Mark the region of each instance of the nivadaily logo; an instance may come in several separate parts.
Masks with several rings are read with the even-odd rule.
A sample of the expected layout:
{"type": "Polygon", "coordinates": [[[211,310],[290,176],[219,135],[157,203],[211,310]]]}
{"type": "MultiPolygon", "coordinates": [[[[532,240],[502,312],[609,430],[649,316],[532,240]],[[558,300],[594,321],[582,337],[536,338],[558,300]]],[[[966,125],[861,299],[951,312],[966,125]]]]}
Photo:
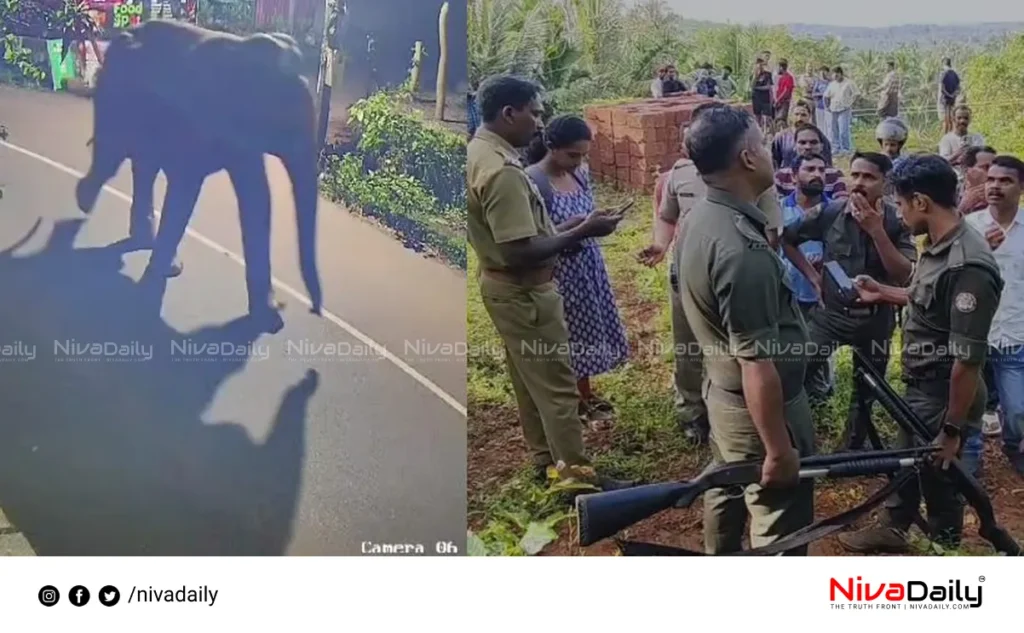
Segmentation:
{"type": "Polygon", "coordinates": [[[844,579],[830,578],[830,600],[833,609],[844,609],[848,606],[853,609],[918,609],[925,610],[978,608],[982,606],[984,576],[978,577],[978,584],[974,585],[957,580],[949,580],[947,585],[935,584],[915,580],[899,582],[886,582],[876,583],[864,582],[862,577],[844,579]]]}

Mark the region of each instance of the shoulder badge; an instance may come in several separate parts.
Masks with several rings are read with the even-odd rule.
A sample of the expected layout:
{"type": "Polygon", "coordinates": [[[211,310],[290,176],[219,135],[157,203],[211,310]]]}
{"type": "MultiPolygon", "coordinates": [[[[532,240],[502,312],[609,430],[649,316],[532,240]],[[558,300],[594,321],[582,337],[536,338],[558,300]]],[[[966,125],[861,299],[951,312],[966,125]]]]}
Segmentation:
{"type": "Polygon", "coordinates": [[[746,239],[748,248],[752,250],[771,250],[764,235],[757,230],[746,217],[737,214],[735,225],[742,236],[746,239]]]}
{"type": "Polygon", "coordinates": [[[955,297],[954,304],[955,308],[960,312],[965,313],[972,313],[976,308],[977,304],[977,300],[974,294],[967,292],[961,292],[955,297]]]}
{"type": "Polygon", "coordinates": [[[529,188],[535,199],[539,200],[543,203],[544,198],[542,193],[540,189],[533,179],[524,173],[524,177],[529,188]]]}

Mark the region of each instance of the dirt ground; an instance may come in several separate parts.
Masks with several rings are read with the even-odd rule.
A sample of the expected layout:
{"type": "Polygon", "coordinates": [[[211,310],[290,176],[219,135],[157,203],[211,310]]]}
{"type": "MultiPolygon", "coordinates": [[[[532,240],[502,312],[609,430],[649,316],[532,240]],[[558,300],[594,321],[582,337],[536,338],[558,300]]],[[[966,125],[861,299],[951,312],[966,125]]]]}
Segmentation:
{"type": "MultiPolygon", "coordinates": [[[[469,413],[468,442],[468,466],[470,529],[476,531],[482,528],[480,500],[495,491],[517,471],[530,462],[514,408],[503,406],[471,407],[469,413]]],[[[983,484],[991,498],[999,523],[1020,541],[1024,541],[1024,478],[1015,473],[995,441],[986,437],[983,484]]],[[[630,528],[619,536],[635,540],[702,551],[702,504],[698,501],[691,508],[665,511],[630,528]]],[[[641,299],[630,283],[614,283],[616,296],[633,350],[652,350],[651,338],[659,336],[660,305],[641,299]]],[[[884,485],[884,477],[826,481],[818,484],[815,496],[816,519],[831,517],[855,506],[884,485]]],[[[571,523],[566,521],[559,530],[559,539],[546,547],[540,555],[561,556],[606,556],[619,554],[611,538],[582,549],[575,540],[571,523]]],[[[661,465],[657,479],[665,481],[687,479],[697,474],[703,466],[693,453],[680,455],[678,461],[661,465]]],[[[969,508],[965,518],[964,553],[991,553],[991,546],[977,535],[978,521],[969,508]]],[[[585,443],[592,455],[607,452],[612,444],[612,430],[585,431],[585,443]]],[[[654,378],[654,384],[672,384],[666,364],[653,357],[635,357],[631,360],[660,375],[654,378]]],[[[810,555],[847,555],[833,536],[810,545],[810,555]]],[[[854,529],[870,525],[877,515],[877,509],[855,524],[854,529]]]]}
{"type": "MultiPolygon", "coordinates": [[[[468,466],[469,499],[477,499],[487,490],[493,490],[530,460],[514,410],[504,407],[472,408],[470,415],[468,466]]],[[[984,459],[985,473],[982,481],[992,500],[999,522],[1020,540],[1024,540],[1024,480],[1013,471],[995,443],[987,440],[984,459]]],[[[699,502],[689,509],[665,511],[634,526],[620,535],[628,539],[702,550],[702,510],[699,502]]],[[[819,485],[816,491],[816,519],[826,518],[851,508],[884,485],[882,477],[829,482],[819,485]]],[[[574,540],[571,524],[563,524],[559,539],[544,550],[541,555],[563,556],[568,555],[597,556],[618,555],[616,546],[610,539],[582,549],[574,540]]],[[[966,518],[964,551],[978,554],[991,551],[990,546],[977,535],[978,522],[970,508],[966,518]]],[[[811,545],[811,555],[848,555],[832,536],[811,545]]],[[[697,474],[700,469],[686,463],[691,460],[682,455],[678,467],[664,473],[666,479],[685,479],[697,474]]],[[[610,442],[610,430],[586,432],[587,447],[598,452],[610,442]]],[[[855,528],[870,525],[876,512],[855,524],[855,528]]],[[[470,529],[480,529],[479,520],[470,529]]]]}

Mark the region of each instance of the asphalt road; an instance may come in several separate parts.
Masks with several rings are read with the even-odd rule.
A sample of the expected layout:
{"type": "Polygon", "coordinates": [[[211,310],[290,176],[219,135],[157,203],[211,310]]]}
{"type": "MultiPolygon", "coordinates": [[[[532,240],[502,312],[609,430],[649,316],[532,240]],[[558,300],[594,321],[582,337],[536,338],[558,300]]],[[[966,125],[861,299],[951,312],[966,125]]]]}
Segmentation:
{"type": "Polygon", "coordinates": [[[383,233],[328,202],[321,200],[318,249],[327,312],[323,318],[311,315],[294,289],[301,289],[290,187],[279,162],[268,160],[274,204],[272,261],[278,296],[286,302],[284,330],[274,335],[252,333],[247,323],[237,204],[225,174],[208,179],[180,251],[185,273],[169,281],[161,308],[136,285],[148,255],[116,249],[127,231],[130,172],[126,164],[101,197],[89,218],[74,208],[74,173],[87,170],[92,103],[72,96],[0,88],[0,120],[12,135],[0,146],[0,301],[0,505],[41,555],[358,555],[366,542],[420,544],[431,554],[437,542],[455,542],[462,551],[465,539],[465,359],[451,348],[465,340],[466,276],[409,251],[383,233]]]}

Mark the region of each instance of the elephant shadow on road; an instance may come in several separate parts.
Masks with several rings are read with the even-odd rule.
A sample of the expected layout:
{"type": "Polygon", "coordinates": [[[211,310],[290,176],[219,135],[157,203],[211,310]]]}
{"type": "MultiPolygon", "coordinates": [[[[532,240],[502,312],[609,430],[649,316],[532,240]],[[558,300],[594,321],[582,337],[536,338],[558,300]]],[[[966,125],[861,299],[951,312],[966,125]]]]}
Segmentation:
{"type": "Polygon", "coordinates": [[[290,540],[305,452],[307,406],[319,383],[314,370],[285,391],[266,441],[254,442],[243,427],[233,423],[206,425],[201,417],[226,379],[244,368],[249,359],[242,355],[188,362],[183,341],[199,346],[208,343],[241,347],[252,344],[262,332],[246,317],[188,332],[179,332],[160,319],[159,312],[141,305],[146,293],[121,271],[121,252],[115,246],[77,250],[72,246],[82,220],[58,221],[44,250],[25,257],[11,255],[19,245],[0,255],[0,347],[0,506],[41,555],[283,555],[290,540]]]}

